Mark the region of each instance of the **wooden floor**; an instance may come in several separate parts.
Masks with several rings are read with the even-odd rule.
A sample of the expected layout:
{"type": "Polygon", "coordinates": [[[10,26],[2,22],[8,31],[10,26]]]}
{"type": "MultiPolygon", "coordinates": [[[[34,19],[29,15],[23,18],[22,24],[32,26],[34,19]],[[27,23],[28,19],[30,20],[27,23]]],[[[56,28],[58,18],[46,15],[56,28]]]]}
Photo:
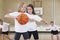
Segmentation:
{"type": "MultiPolygon", "coordinates": [[[[51,40],[51,34],[49,33],[39,33],[39,40],[51,40]]],[[[9,35],[11,39],[15,39],[14,38],[15,33],[10,33],[9,35]]],[[[23,36],[21,36],[20,40],[23,40],[23,36]]],[[[54,36],[54,40],[56,40],[56,36],[54,36]]],[[[34,40],[32,35],[31,40],[34,40]]],[[[1,33],[0,35],[0,40],[1,40],[1,33]]],[[[59,33],[59,37],[60,39],[60,35],[59,33]]],[[[5,40],[9,40],[7,39],[5,38],[5,40]]]]}

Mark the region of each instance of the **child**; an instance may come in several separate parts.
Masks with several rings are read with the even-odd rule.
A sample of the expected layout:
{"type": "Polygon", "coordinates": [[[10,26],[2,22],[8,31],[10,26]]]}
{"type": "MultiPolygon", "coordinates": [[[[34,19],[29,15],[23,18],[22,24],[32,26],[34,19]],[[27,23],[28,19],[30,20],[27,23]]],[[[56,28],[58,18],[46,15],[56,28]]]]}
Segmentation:
{"type": "Polygon", "coordinates": [[[2,21],[3,22],[0,18],[0,34],[2,31],[2,23],[3,25],[2,21]]]}
{"type": "Polygon", "coordinates": [[[51,39],[53,40],[53,35],[56,35],[57,36],[57,40],[59,40],[58,31],[58,26],[55,25],[53,20],[52,22],[51,20],[49,29],[45,29],[47,30],[51,30],[51,39]]]}
{"type": "Polygon", "coordinates": [[[1,25],[0,26],[0,35],[2,32],[2,23],[1,23],[3,21],[0,19],[1,22],[0,23],[1,25]]]}
{"type": "Polygon", "coordinates": [[[2,29],[2,40],[4,40],[4,36],[10,40],[12,39],[9,38],[8,31],[9,23],[3,22],[4,21],[0,19],[0,25],[2,29]]]}
{"type": "Polygon", "coordinates": [[[42,22],[41,21],[47,24],[49,24],[47,22],[42,19],[42,18],[37,15],[35,15],[34,8],[32,4],[29,4],[27,7],[27,11],[31,16],[30,17],[34,19],[30,21],[28,25],[29,29],[28,27],[29,36],[29,40],[31,38],[31,34],[33,34],[34,38],[34,40],[39,40],[38,34],[36,21],[38,22],[42,22]]]}
{"type": "Polygon", "coordinates": [[[20,5],[19,8],[18,12],[14,12],[6,15],[4,16],[8,18],[13,18],[15,22],[15,32],[16,32],[14,40],[19,40],[21,35],[22,34],[24,38],[24,40],[29,40],[28,29],[27,24],[28,26],[28,23],[24,25],[19,24],[17,20],[16,21],[17,16],[21,14],[22,13],[26,14],[29,18],[29,14],[27,13],[26,12],[26,5],[24,3],[20,5]]]}

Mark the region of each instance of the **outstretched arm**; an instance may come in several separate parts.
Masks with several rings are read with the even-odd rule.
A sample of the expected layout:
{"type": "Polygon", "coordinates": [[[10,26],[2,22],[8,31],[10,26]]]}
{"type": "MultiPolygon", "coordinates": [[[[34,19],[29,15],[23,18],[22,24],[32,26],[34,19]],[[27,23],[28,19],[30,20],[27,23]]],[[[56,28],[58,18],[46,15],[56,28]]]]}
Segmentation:
{"type": "Polygon", "coordinates": [[[12,19],[17,17],[13,16],[12,16],[8,14],[7,14],[3,17],[8,18],[12,18],[12,19]]]}
{"type": "Polygon", "coordinates": [[[49,23],[45,20],[41,20],[41,22],[42,22],[49,25],[49,23]]]}
{"type": "Polygon", "coordinates": [[[49,29],[51,28],[47,29],[45,30],[51,30],[49,29]]]}
{"type": "Polygon", "coordinates": [[[11,12],[13,11],[9,9],[8,11],[10,12],[3,17],[7,18],[16,18],[14,16],[14,12],[11,12]]]}

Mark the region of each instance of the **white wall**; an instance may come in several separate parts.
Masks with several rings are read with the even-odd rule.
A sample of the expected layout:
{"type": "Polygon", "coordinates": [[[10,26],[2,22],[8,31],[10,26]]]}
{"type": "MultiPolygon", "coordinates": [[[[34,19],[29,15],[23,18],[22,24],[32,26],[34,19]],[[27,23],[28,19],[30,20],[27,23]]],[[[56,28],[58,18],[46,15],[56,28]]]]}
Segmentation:
{"type": "MultiPolygon", "coordinates": [[[[51,31],[49,30],[45,30],[50,27],[49,26],[41,26],[37,27],[37,30],[40,31],[51,31]]],[[[15,31],[15,28],[14,27],[10,27],[10,31],[15,31]]],[[[60,28],[59,26],[57,27],[60,28]]],[[[59,29],[58,28],[59,31],[60,31],[59,29]]]]}

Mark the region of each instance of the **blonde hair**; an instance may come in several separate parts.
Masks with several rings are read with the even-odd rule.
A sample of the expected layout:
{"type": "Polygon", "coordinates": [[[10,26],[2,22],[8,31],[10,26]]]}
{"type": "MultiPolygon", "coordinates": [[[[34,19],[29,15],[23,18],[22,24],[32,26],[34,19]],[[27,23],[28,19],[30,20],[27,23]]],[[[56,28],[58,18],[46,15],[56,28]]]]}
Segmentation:
{"type": "Polygon", "coordinates": [[[21,3],[18,8],[18,12],[20,12],[21,7],[24,7],[22,6],[27,7],[27,4],[23,3],[21,3]]]}

